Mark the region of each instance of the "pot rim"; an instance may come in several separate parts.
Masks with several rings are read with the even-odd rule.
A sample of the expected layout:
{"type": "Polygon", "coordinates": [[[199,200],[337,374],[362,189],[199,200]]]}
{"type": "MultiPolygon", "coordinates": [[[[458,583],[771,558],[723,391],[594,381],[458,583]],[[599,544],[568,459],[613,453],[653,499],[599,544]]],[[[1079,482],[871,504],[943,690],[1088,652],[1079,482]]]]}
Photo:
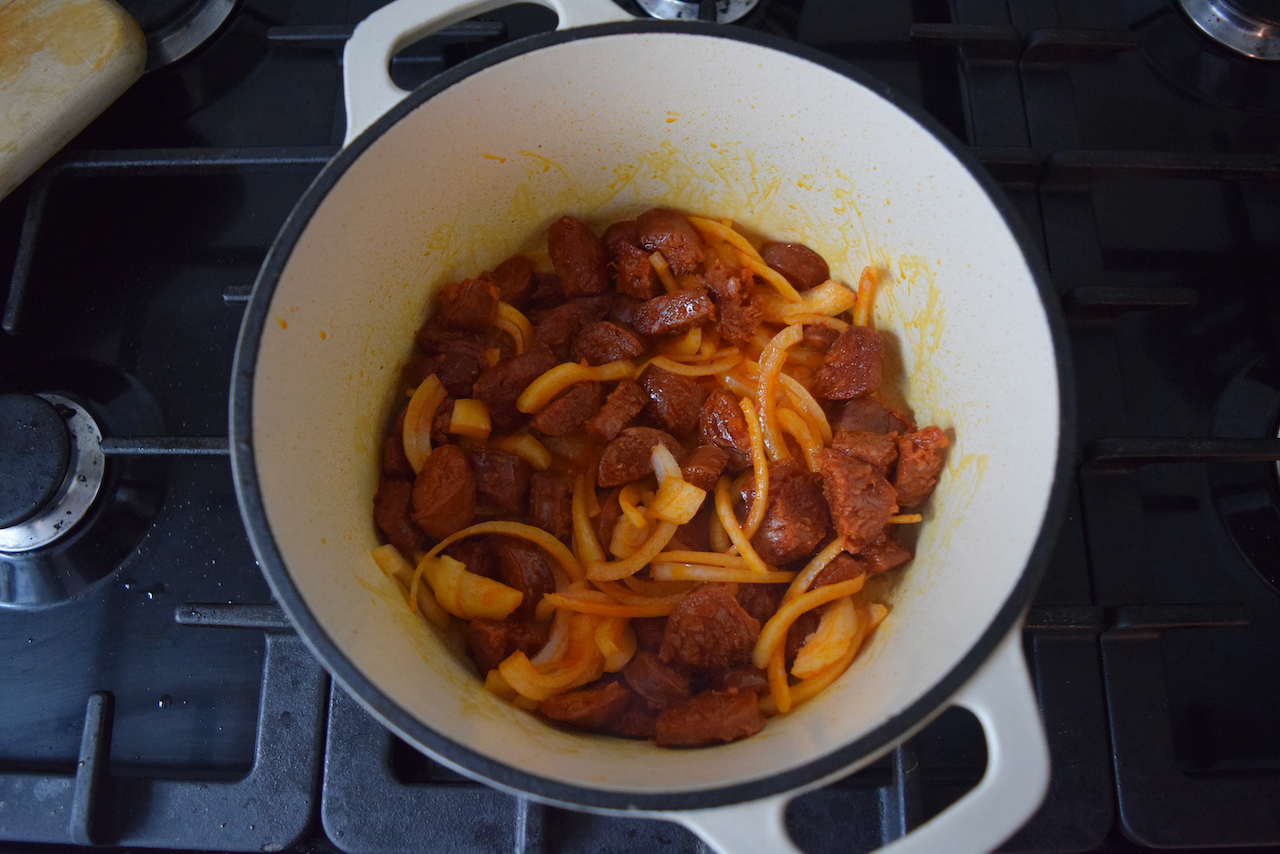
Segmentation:
{"type": "Polygon", "coordinates": [[[264,261],[245,312],[233,364],[230,411],[233,480],[245,527],[268,584],[306,644],[345,689],[384,725],[415,746],[476,779],[544,801],[594,809],[663,811],[713,808],[763,798],[806,787],[879,754],[923,725],[971,678],[1026,612],[1052,552],[1066,509],[1075,440],[1074,392],[1066,333],[1059,298],[1029,232],[1011,202],[970,151],[923,108],[860,69],[817,50],[764,33],[717,24],[634,21],[543,33],[520,39],[467,60],[421,85],[341,151],[321,170],[284,223],[264,261]],[[391,700],[342,653],[295,588],[268,523],[258,483],[252,428],[252,399],[259,344],[277,282],[310,219],[345,172],[386,130],[431,98],[480,71],[526,53],[571,41],[641,33],[689,35],[739,41],[803,59],[847,78],[888,101],[937,139],[976,180],[1012,232],[1036,285],[1050,331],[1058,382],[1059,426],[1057,457],[1042,526],[1020,577],[977,641],[945,676],[902,711],[864,735],[798,767],[745,782],[687,792],[651,793],[591,788],[516,769],[434,731],[391,700]]]}

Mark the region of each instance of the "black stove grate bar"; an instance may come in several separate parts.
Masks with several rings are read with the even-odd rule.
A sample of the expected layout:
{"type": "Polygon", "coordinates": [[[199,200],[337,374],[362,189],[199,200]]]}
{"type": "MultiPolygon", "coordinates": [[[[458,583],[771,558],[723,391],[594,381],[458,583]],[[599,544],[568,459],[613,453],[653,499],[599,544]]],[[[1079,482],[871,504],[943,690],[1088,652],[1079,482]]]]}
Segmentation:
{"type": "Polygon", "coordinates": [[[40,231],[53,181],[62,176],[221,174],[230,172],[288,170],[323,166],[339,149],[334,146],[216,149],[156,149],[76,152],[62,155],[43,167],[32,180],[32,188],[27,202],[18,248],[1,326],[10,336],[17,333],[40,231]]]}
{"type": "Polygon", "coordinates": [[[1022,64],[1045,65],[1106,57],[1137,48],[1140,40],[1138,34],[1127,31],[1078,29],[1041,28],[1032,31],[1028,36],[1021,57],[1022,64]]]}
{"type": "Polygon", "coordinates": [[[1163,463],[1263,462],[1280,460],[1280,439],[1192,438],[1134,438],[1103,438],[1086,443],[1083,454],[1083,467],[1088,470],[1109,472],[1130,471],[1145,465],[1163,463]]]}
{"type": "MultiPolygon", "coordinates": [[[[268,29],[267,38],[271,41],[302,47],[317,47],[342,50],[355,29],[349,25],[312,25],[308,26],[281,26],[268,29]]],[[[472,20],[451,25],[431,35],[428,39],[460,43],[502,38],[506,35],[506,24],[500,21],[476,21],[472,20]]]]}
{"type": "Polygon", "coordinates": [[[1199,297],[1195,289],[1183,287],[1160,288],[1152,287],[1123,287],[1086,285],[1073,288],[1063,295],[1063,306],[1069,320],[1108,320],[1127,312],[1174,308],[1188,308],[1197,305],[1199,297]]]}
{"type": "Polygon", "coordinates": [[[229,439],[225,437],[134,437],[128,438],[112,437],[103,439],[100,445],[102,452],[106,455],[117,456],[172,455],[229,455],[229,439]]]}
{"type": "Polygon", "coordinates": [[[98,819],[94,806],[101,803],[109,751],[113,710],[113,696],[108,692],[95,692],[90,697],[87,705],[70,815],[70,832],[73,843],[80,845],[96,845],[98,832],[98,819]]]}
{"type": "Polygon", "coordinates": [[[276,605],[236,604],[188,604],[175,608],[174,619],[177,624],[191,626],[256,629],[271,632],[290,632],[294,630],[281,608],[276,605]]]}
{"type": "Polygon", "coordinates": [[[1243,604],[1220,603],[1203,603],[1205,604],[1123,606],[1110,610],[1110,627],[1107,633],[1112,637],[1141,633],[1153,635],[1165,630],[1183,628],[1233,627],[1248,625],[1251,621],[1249,608],[1243,604]]]}
{"type": "Polygon", "coordinates": [[[1086,189],[1098,181],[1135,178],[1190,179],[1221,181],[1280,181],[1280,156],[1273,154],[1198,152],[1120,151],[1098,150],[1060,150],[1049,154],[1045,161],[1043,183],[1046,189],[1086,189]]]}
{"type": "Polygon", "coordinates": [[[970,59],[1009,60],[1016,59],[1022,49],[1023,38],[1021,32],[1014,26],[979,24],[935,23],[918,23],[910,26],[909,31],[910,38],[926,46],[963,48],[970,59]]]}
{"type": "Polygon", "coordinates": [[[229,306],[234,305],[242,306],[248,302],[251,296],[253,285],[228,285],[223,290],[222,296],[224,303],[229,306]]]}

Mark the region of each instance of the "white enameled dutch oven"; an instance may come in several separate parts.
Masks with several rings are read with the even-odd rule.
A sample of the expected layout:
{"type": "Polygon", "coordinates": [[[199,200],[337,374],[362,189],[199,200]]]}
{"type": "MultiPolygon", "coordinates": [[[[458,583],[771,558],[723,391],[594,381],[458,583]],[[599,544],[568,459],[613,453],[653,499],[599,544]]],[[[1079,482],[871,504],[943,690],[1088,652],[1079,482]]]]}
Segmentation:
{"type": "Polygon", "coordinates": [[[973,710],[987,733],[988,768],[977,789],[886,850],[966,852],[993,849],[1035,812],[1047,785],[1049,759],[1020,644],[1020,628],[1061,517],[1071,443],[1065,348],[1053,296],[1007,201],[975,161],[921,110],[855,70],[802,47],[738,28],[634,21],[607,0],[538,0],[559,14],[561,29],[490,50],[407,94],[390,83],[387,64],[394,51],[434,29],[505,4],[500,0],[399,0],[359,25],[345,52],[348,140],[293,211],[264,264],[246,314],[235,363],[231,413],[234,475],[243,515],[266,577],[300,633],[339,682],[384,724],[437,760],[492,786],[579,809],[655,815],[684,823],[719,851],[793,850],[782,819],[788,800],[875,760],[953,703],[973,710]],[[437,286],[498,264],[566,212],[601,227],[658,205],[727,218],[770,238],[803,242],[829,259],[835,278],[852,283],[868,262],[886,271],[873,317],[905,371],[890,378],[922,424],[940,424],[954,439],[920,533],[915,557],[889,595],[890,615],[852,667],[831,689],[753,737],[721,747],[682,751],[627,740],[561,731],[487,693],[459,650],[414,617],[368,555],[379,542],[371,514],[384,430],[394,407],[397,376],[437,286]]]}

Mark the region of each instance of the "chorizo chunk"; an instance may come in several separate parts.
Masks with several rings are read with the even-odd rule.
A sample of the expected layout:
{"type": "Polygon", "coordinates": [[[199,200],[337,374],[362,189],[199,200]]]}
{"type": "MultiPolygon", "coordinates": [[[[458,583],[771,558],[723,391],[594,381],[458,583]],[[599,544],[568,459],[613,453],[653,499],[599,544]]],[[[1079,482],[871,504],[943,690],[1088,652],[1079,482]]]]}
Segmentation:
{"type": "Polygon", "coordinates": [[[547,345],[560,363],[569,359],[573,340],[586,325],[602,320],[608,313],[615,297],[607,295],[578,298],[567,302],[547,312],[534,329],[534,339],[547,345]]]}
{"type": "Polygon", "coordinates": [[[633,324],[637,331],[644,335],[674,336],[716,321],[716,307],[702,287],[689,290],[663,294],[647,300],[634,307],[631,314],[633,324]]]}
{"type": "Polygon", "coordinates": [[[425,544],[426,537],[422,530],[410,520],[409,510],[414,488],[409,480],[398,478],[383,478],[373,499],[375,522],[396,549],[409,558],[425,544]]]}
{"type": "MultiPolygon", "coordinates": [[[[770,463],[767,503],[764,517],[751,542],[762,559],[770,563],[782,564],[808,555],[827,534],[829,523],[827,504],[823,497],[821,476],[806,470],[793,459],[770,463]]],[[[746,499],[744,511],[748,512],[756,494],[754,473],[743,484],[743,494],[746,499]]]]}
{"type": "Polygon", "coordinates": [[[875,573],[883,572],[901,565],[912,558],[912,553],[894,539],[886,534],[882,534],[867,544],[859,554],[859,558],[864,561],[870,572],[875,573]]]}
{"type": "Polygon", "coordinates": [[[762,313],[756,302],[748,296],[738,296],[720,300],[718,304],[719,319],[715,328],[724,339],[737,343],[750,341],[758,330],[762,321],[762,313]]]}
{"type": "Polygon", "coordinates": [[[916,427],[909,414],[893,407],[875,398],[862,398],[850,400],[841,405],[832,420],[832,427],[837,430],[844,430],[883,433],[897,432],[901,436],[915,431],[916,427]]]}
{"type": "MultiPolygon", "coordinates": [[[[709,682],[707,687],[711,690],[725,692],[752,692],[762,695],[769,692],[766,672],[751,665],[742,665],[723,670],[716,674],[709,682]]],[[[770,585],[742,585],[746,587],[758,587],[770,585]]]]}
{"type": "Polygon", "coordinates": [[[412,498],[412,518],[429,536],[437,540],[442,539],[471,524],[476,506],[476,480],[464,452],[455,445],[443,445],[432,449],[414,483],[412,498]]]}
{"type": "Polygon", "coordinates": [[[745,269],[736,269],[717,256],[706,260],[705,273],[697,277],[697,281],[711,292],[718,304],[728,300],[740,298],[746,294],[754,281],[752,273],[745,269]]]}
{"type": "Polygon", "coordinates": [[[675,274],[691,274],[704,259],[706,253],[696,230],[686,217],[672,210],[656,208],[639,215],[637,222],[641,244],[645,250],[661,252],[675,274]]]}
{"type": "Polygon", "coordinates": [[[728,467],[733,471],[740,471],[751,467],[751,445],[746,421],[737,399],[726,389],[717,389],[711,393],[703,405],[699,417],[699,439],[702,444],[713,444],[726,450],[729,454],[728,467]]]}
{"type": "Polygon", "coordinates": [[[810,289],[822,284],[830,278],[829,266],[821,256],[802,244],[779,242],[768,242],[761,247],[760,254],[767,265],[782,275],[799,290],[810,289]]]}
{"type": "Polygon", "coordinates": [[[532,262],[523,255],[515,255],[503,262],[487,275],[488,280],[498,287],[501,300],[520,310],[527,306],[533,293],[536,282],[532,262]]]}
{"type": "Polygon", "coordinates": [[[603,489],[623,485],[653,472],[651,456],[653,447],[660,443],[666,446],[679,462],[685,454],[679,442],[671,435],[661,430],[643,427],[624,429],[619,435],[605,446],[599,468],[598,483],[603,489]]]}
{"type": "Polygon", "coordinates": [[[662,292],[662,287],[646,251],[641,246],[638,225],[633,219],[612,224],[606,229],[603,239],[611,260],[610,266],[614,272],[614,284],[619,293],[642,299],[648,299],[662,292]]]}
{"type": "Polygon", "coordinates": [[[440,316],[444,324],[452,328],[475,332],[485,332],[496,320],[500,293],[497,286],[486,281],[475,279],[465,279],[461,282],[448,284],[442,289],[440,316]]]}
{"type": "Polygon", "coordinates": [[[941,451],[949,445],[949,440],[937,426],[930,426],[898,438],[899,461],[893,477],[893,485],[897,491],[899,506],[904,507],[915,507],[924,502],[935,488],[942,463],[941,451]]]}
{"type": "Polygon", "coordinates": [[[817,629],[820,619],[817,610],[810,610],[799,615],[789,628],[784,649],[784,662],[788,672],[800,649],[806,641],[817,629]]]}
{"type": "Polygon", "coordinates": [[[550,436],[562,436],[582,427],[588,419],[596,415],[602,406],[604,398],[601,383],[594,381],[575,383],[559,395],[533,417],[531,426],[540,432],[550,436]]]}
{"type": "Polygon", "coordinates": [[[486,449],[470,452],[469,459],[475,478],[477,502],[503,512],[512,514],[521,512],[529,487],[531,467],[527,461],[517,455],[501,450],[486,449]]]}
{"type": "Polygon", "coordinates": [[[531,477],[529,507],[530,524],[543,529],[558,539],[563,539],[571,529],[572,491],[573,487],[573,479],[566,475],[552,475],[536,471],[531,477]]]}
{"type": "Polygon", "coordinates": [[[838,338],[840,333],[836,330],[820,324],[804,325],[804,333],[803,344],[807,347],[820,353],[824,353],[832,346],[838,338]]]}
{"type": "Polygon", "coordinates": [[[593,440],[605,442],[613,440],[627,424],[640,413],[649,401],[648,394],[633,380],[623,379],[609,396],[598,414],[589,420],[586,424],[587,433],[593,440]]]}
{"type": "Polygon", "coordinates": [[[508,433],[516,432],[529,418],[515,407],[517,399],[532,381],[556,365],[556,360],[546,345],[536,344],[523,353],[501,361],[481,373],[474,386],[474,396],[485,404],[490,416],[493,427],[499,432],[508,433]]]}
{"type": "Polygon", "coordinates": [[[608,321],[598,321],[584,326],[573,339],[571,351],[574,358],[594,366],[638,356],[644,353],[645,347],[637,336],[620,326],[608,321]]]}
{"type": "Polygon", "coordinates": [[[610,682],[602,688],[579,690],[551,697],[540,704],[539,711],[550,719],[584,730],[595,730],[604,728],[621,716],[629,706],[633,695],[617,682],[610,682]]]}
{"type": "Polygon", "coordinates": [[[682,475],[685,480],[701,489],[709,491],[713,489],[728,461],[728,452],[716,445],[700,445],[692,453],[682,466],[682,475]]]}
{"type": "Polygon", "coordinates": [[[410,480],[414,477],[414,473],[405,453],[402,436],[389,435],[384,441],[383,456],[383,475],[410,480]]]}
{"type": "Polygon", "coordinates": [[[850,325],[840,336],[825,357],[815,376],[814,392],[817,396],[832,400],[842,400],[867,396],[879,389],[882,380],[883,340],[877,332],[862,326],[850,325]]]}
{"type": "Polygon", "coordinates": [[[774,614],[780,605],[786,589],[786,585],[774,584],[753,583],[739,585],[737,600],[744,610],[759,622],[763,626],[774,614]]]}
{"type": "Polygon", "coordinates": [[[466,650],[482,676],[494,669],[511,654],[518,650],[531,657],[537,654],[545,644],[548,638],[547,629],[534,621],[522,616],[514,614],[500,621],[483,618],[477,618],[468,622],[464,631],[464,641],[466,650]]]}
{"type": "Polygon", "coordinates": [[[642,698],[633,694],[626,710],[608,726],[608,731],[612,734],[627,738],[640,739],[652,739],[655,731],[656,714],[642,698]]]}
{"type": "Polygon", "coordinates": [[[893,434],[885,434],[863,431],[853,431],[840,429],[835,435],[831,446],[855,458],[870,464],[882,477],[887,477],[890,467],[898,457],[898,438],[893,434]]]}
{"type": "Polygon", "coordinates": [[[660,654],[664,661],[675,661],[694,670],[707,671],[749,663],[752,650],[759,636],[760,623],[740,606],[726,585],[707,584],[686,595],[674,608],[668,618],[660,654]]]}
{"type": "Polygon", "coordinates": [[[707,391],[692,378],[676,374],[654,366],[646,371],[641,383],[649,398],[649,402],[644,409],[646,419],[655,426],[679,437],[689,436],[697,429],[701,409],[707,398],[707,391]]]}
{"type": "Polygon", "coordinates": [[[467,571],[497,581],[501,580],[496,554],[494,550],[494,537],[487,534],[465,538],[452,544],[444,550],[445,554],[463,564],[467,571]]]}
{"type": "Polygon", "coordinates": [[[688,681],[686,677],[662,661],[658,656],[643,650],[638,650],[622,670],[623,677],[630,688],[652,709],[660,709],[684,699],[688,696],[688,681]]]}
{"type": "Polygon", "coordinates": [[[586,224],[572,217],[566,216],[551,225],[548,234],[548,249],[555,272],[559,279],[565,295],[571,297],[604,293],[609,283],[607,266],[609,258],[604,244],[586,224]]]}
{"type": "Polygon", "coordinates": [[[840,552],[813,580],[809,589],[812,589],[854,579],[866,573],[869,567],[863,562],[845,552],[840,552]]]}
{"type": "Polygon", "coordinates": [[[726,743],[753,735],[763,728],[766,721],[759,709],[756,694],[751,691],[730,692],[706,691],[692,698],[660,712],[655,723],[655,743],[665,747],[694,747],[718,743],[726,743]]]}
{"type": "Polygon", "coordinates": [[[898,511],[896,490],[870,464],[853,458],[839,451],[827,448],[817,453],[815,458],[823,479],[823,489],[837,533],[843,539],[845,550],[855,554],[868,542],[881,534],[888,519],[898,511]]]}
{"type": "Polygon", "coordinates": [[[524,595],[517,612],[530,616],[534,613],[535,607],[545,594],[555,590],[555,578],[541,550],[525,541],[507,537],[500,537],[496,548],[501,582],[520,592],[524,595]]]}

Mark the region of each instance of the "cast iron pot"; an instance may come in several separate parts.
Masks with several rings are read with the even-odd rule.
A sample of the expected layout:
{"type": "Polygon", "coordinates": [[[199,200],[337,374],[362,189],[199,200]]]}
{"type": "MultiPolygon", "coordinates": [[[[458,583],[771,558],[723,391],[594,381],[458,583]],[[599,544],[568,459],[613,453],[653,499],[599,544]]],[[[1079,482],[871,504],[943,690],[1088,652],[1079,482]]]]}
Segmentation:
{"type": "Polygon", "coordinates": [[[315,654],[350,693],[391,730],[447,766],[501,789],[580,809],[661,815],[689,826],[719,851],[793,850],[782,815],[790,798],[865,766],[955,703],[973,710],[985,729],[989,759],[982,783],[948,810],[884,850],[981,851],[997,846],[1036,810],[1048,782],[1048,753],[1021,649],[1020,628],[1062,514],[1071,440],[1064,338],[1053,292],[1004,196],[968,153],[921,110],[862,73],[800,46],[732,27],[633,21],[608,0],[538,0],[559,13],[561,30],[514,42],[459,65],[410,94],[395,88],[387,72],[392,53],[432,30],[503,5],[502,0],[399,0],[362,22],[344,52],[348,139],[293,211],[264,263],[247,310],[235,360],[231,410],[234,478],[249,536],[275,595],[315,654]],[[726,217],[771,238],[806,243],[829,260],[836,279],[853,283],[867,262],[888,271],[873,316],[903,371],[888,378],[923,424],[939,424],[954,438],[943,475],[920,528],[915,557],[888,596],[890,615],[847,673],[824,694],[744,741],[709,749],[676,752],[642,742],[561,731],[487,693],[456,646],[414,617],[368,555],[379,541],[371,515],[383,433],[394,407],[397,376],[437,286],[498,264],[568,212],[600,227],[657,205],[726,217]]]}

